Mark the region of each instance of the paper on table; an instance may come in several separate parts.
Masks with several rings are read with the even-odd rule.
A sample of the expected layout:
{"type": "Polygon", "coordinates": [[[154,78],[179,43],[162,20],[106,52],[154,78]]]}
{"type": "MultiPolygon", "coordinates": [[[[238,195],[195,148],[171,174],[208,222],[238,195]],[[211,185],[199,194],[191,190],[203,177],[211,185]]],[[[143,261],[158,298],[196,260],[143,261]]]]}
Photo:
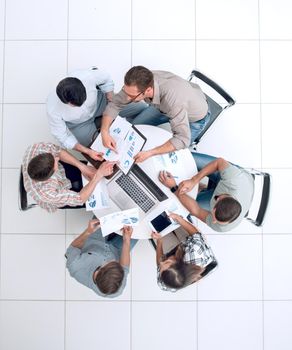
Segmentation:
{"type": "Polygon", "coordinates": [[[134,208],[132,209],[126,210],[113,213],[107,215],[99,218],[101,226],[102,236],[106,236],[111,233],[119,230],[125,226],[138,226],[139,222],[139,212],[138,208],[134,208]]]}
{"type": "Polygon", "coordinates": [[[103,152],[104,154],[104,159],[107,160],[111,161],[115,161],[119,160],[120,156],[120,153],[123,152],[124,148],[124,140],[127,134],[132,126],[129,122],[126,121],[126,119],[119,116],[117,116],[113,123],[111,125],[109,131],[110,135],[113,137],[116,142],[116,148],[118,153],[116,153],[110,149],[103,146],[101,134],[100,133],[94,142],[91,146],[91,148],[99,152],[103,152]]]}
{"type": "MultiPolygon", "coordinates": [[[[98,183],[95,188],[95,189],[90,196],[86,202],[86,211],[90,211],[107,208],[109,207],[109,195],[105,180],[103,177],[98,183]]],[[[83,177],[82,178],[84,187],[88,182],[88,180],[83,177]]]]}
{"type": "Polygon", "coordinates": [[[159,155],[153,157],[154,166],[157,171],[165,170],[171,173],[174,177],[177,184],[184,180],[188,179],[192,174],[186,176],[186,164],[192,164],[194,161],[190,151],[187,148],[182,150],[176,151],[165,154],[159,155]]]}

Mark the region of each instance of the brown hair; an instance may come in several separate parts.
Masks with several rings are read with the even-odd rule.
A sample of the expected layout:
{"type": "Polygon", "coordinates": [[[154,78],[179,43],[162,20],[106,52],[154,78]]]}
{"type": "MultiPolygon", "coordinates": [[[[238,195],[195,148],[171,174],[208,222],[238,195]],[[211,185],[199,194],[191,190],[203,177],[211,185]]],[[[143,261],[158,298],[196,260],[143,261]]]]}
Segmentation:
{"type": "Polygon", "coordinates": [[[202,277],[201,275],[204,270],[204,268],[194,264],[188,264],[183,261],[184,251],[181,245],[179,245],[175,253],[175,262],[167,269],[161,272],[160,276],[161,280],[166,286],[171,288],[178,289],[185,287],[188,285],[197,281],[202,277]]]}
{"type": "Polygon", "coordinates": [[[154,79],[153,74],[150,70],[142,66],[134,66],[127,72],[124,78],[124,84],[128,86],[136,86],[140,92],[146,91],[145,90],[149,87],[153,87],[154,83],[154,79]]]}
{"type": "Polygon", "coordinates": [[[43,153],[36,156],[30,160],[27,170],[29,175],[31,179],[38,181],[44,181],[50,178],[54,172],[54,168],[55,160],[52,154],[50,153],[43,153]]]}
{"type": "Polygon", "coordinates": [[[115,261],[113,261],[108,263],[99,269],[94,282],[102,293],[108,295],[113,294],[118,291],[122,283],[124,276],[124,271],[122,267],[119,262],[115,261]]]}
{"type": "Polygon", "coordinates": [[[241,204],[235,199],[229,196],[218,200],[214,207],[215,211],[215,217],[218,221],[223,222],[232,222],[237,219],[240,214],[242,210],[241,204]]]}

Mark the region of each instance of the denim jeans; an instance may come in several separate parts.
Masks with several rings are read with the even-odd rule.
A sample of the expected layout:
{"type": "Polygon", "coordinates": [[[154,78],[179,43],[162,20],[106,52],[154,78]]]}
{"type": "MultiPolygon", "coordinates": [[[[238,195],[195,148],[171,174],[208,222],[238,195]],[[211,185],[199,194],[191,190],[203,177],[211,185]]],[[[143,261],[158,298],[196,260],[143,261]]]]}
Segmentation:
{"type": "Polygon", "coordinates": [[[123,108],[119,114],[120,116],[124,117],[131,123],[135,125],[142,124],[151,125],[156,126],[164,123],[169,122],[169,118],[164,114],[162,113],[156,108],[143,102],[132,102],[123,108]]]}
{"type": "MultiPolygon", "coordinates": [[[[119,250],[121,251],[122,249],[123,241],[123,237],[117,234],[116,234],[114,238],[109,241],[108,244],[111,244],[119,250]]],[[[134,246],[135,246],[138,241],[138,239],[131,239],[130,244],[130,250],[132,250],[134,246]]]]}
{"type": "MultiPolygon", "coordinates": [[[[210,202],[216,187],[221,178],[219,173],[218,171],[208,175],[207,176],[209,179],[207,188],[198,193],[196,200],[200,206],[202,208],[208,211],[210,211],[210,202]]],[[[218,158],[211,156],[208,155],[195,152],[192,152],[192,155],[195,161],[197,166],[198,172],[207,165],[218,158]]]]}
{"type": "Polygon", "coordinates": [[[208,111],[208,112],[204,118],[196,122],[189,123],[191,132],[191,142],[192,144],[201,133],[210,121],[210,111],[208,111]]]}

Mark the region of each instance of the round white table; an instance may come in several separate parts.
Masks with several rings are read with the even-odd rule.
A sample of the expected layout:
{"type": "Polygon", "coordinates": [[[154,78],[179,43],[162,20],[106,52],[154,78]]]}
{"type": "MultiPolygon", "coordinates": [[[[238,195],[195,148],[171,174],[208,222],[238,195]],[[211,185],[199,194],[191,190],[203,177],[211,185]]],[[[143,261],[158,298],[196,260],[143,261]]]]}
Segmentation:
{"type": "MultiPolygon", "coordinates": [[[[193,176],[197,171],[196,164],[188,148],[165,155],[159,155],[148,159],[139,165],[147,174],[164,192],[168,197],[168,199],[164,201],[141,221],[138,226],[133,227],[133,231],[132,238],[139,239],[147,239],[151,238],[151,229],[149,223],[150,220],[166,209],[170,209],[176,207],[176,211],[185,217],[188,215],[188,211],[184,208],[176,196],[158,180],[159,170],[165,170],[164,163],[168,166],[167,170],[173,173],[174,176],[178,176],[178,181],[180,182],[193,176]],[[177,173],[172,172],[172,165],[173,163],[173,168],[177,173]]],[[[148,150],[158,146],[164,143],[171,138],[171,133],[159,127],[146,125],[134,125],[147,139],[145,144],[143,150],[148,150]]],[[[99,217],[122,210],[112,201],[110,201],[110,208],[94,211],[95,216],[99,217]]],[[[176,228],[173,224],[167,229],[163,231],[163,235],[164,235],[176,228]]],[[[197,185],[189,194],[194,198],[196,198],[197,192],[197,185]]],[[[116,232],[120,234],[122,232],[116,232]]]]}

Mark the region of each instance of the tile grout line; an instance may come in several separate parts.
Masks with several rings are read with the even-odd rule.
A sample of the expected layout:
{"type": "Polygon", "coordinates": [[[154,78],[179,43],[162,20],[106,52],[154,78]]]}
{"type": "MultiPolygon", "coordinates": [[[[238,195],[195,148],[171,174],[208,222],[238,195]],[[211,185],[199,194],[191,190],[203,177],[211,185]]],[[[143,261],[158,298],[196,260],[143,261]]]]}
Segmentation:
{"type": "MultiPolygon", "coordinates": [[[[133,321],[132,317],[133,313],[133,307],[132,309],[133,303],[133,287],[132,280],[133,276],[132,261],[132,251],[131,253],[131,263],[130,270],[131,274],[130,297],[130,316],[129,325],[130,325],[129,329],[129,333],[130,349],[131,350],[133,349],[133,321]]],[[[133,0],[130,0],[130,7],[131,5],[130,14],[131,21],[130,28],[130,34],[131,38],[130,45],[130,65],[132,68],[133,64],[133,0]]]]}
{"type": "MultiPolygon", "coordinates": [[[[127,38],[72,38],[68,39],[64,38],[58,39],[45,39],[47,38],[39,39],[28,38],[24,39],[8,39],[4,41],[9,42],[39,42],[37,41],[46,42],[52,42],[69,41],[76,42],[83,41],[81,42],[100,41],[114,41],[112,42],[118,41],[122,42],[123,41],[141,41],[145,42],[154,41],[167,41],[171,42],[176,41],[190,42],[196,40],[200,42],[206,41],[207,42],[214,41],[221,42],[219,41],[232,42],[258,42],[259,38],[250,39],[252,38],[231,38],[233,39],[227,38],[180,38],[137,38],[133,39],[131,37],[127,38]]],[[[262,42],[292,42],[292,38],[290,39],[276,38],[267,38],[265,39],[261,39],[262,42]]],[[[3,41],[5,40],[0,40],[0,42],[3,41]]]]}
{"type": "Polygon", "coordinates": [[[5,59],[6,39],[5,41],[6,35],[6,0],[4,2],[4,17],[3,38],[4,36],[3,45],[3,60],[2,69],[3,73],[2,88],[2,97],[1,126],[1,161],[0,192],[0,299],[2,296],[2,279],[1,266],[2,256],[1,252],[2,248],[2,195],[3,173],[2,169],[3,163],[3,147],[4,125],[4,103],[3,105],[4,99],[4,90],[5,68],[5,59]]]}
{"type": "MultiPolygon", "coordinates": [[[[258,52],[259,74],[259,99],[260,105],[259,103],[260,123],[260,143],[261,165],[261,169],[263,169],[263,125],[262,102],[262,73],[261,58],[262,60],[261,51],[261,28],[260,23],[261,25],[260,16],[260,0],[258,0],[258,34],[259,38],[258,43],[258,52]]],[[[261,231],[262,231],[261,242],[261,248],[262,252],[261,257],[262,287],[261,294],[262,292],[262,328],[261,326],[262,334],[262,349],[264,350],[265,348],[265,341],[264,336],[265,332],[264,327],[264,230],[262,226],[261,231]]]]}
{"type": "MultiPolygon", "coordinates": [[[[63,334],[64,340],[64,350],[66,350],[67,346],[67,341],[66,337],[67,329],[67,303],[66,296],[67,292],[66,277],[66,264],[64,267],[64,336],[63,334]]],[[[67,30],[66,51],[66,69],[68,75],[69,57],[69,25],[70,5],[70,0],[67,0],[67,30]]],[[[66,251],[67,223],[67,210],[65,210],[64,231],[65,232],[64,239],[64,251],[66,251]]]]}
{"type": "MultiPolygon", "coordinates": [[[[195,311],[196,315],[195,320],[196,323],[195,328],[195,332],[194,336],[195,336],[194,342],[196,350],[199,350],[199,312],[198,293],[198,283],[196,286],[196,292],[195,311]]],[[[195,69],[197,69],[197,2],[198,1],[194,0],[194,12],[195,30],[195,34],[194,32],[195,38],[194,46],[195,54],[195,69]]]]}

